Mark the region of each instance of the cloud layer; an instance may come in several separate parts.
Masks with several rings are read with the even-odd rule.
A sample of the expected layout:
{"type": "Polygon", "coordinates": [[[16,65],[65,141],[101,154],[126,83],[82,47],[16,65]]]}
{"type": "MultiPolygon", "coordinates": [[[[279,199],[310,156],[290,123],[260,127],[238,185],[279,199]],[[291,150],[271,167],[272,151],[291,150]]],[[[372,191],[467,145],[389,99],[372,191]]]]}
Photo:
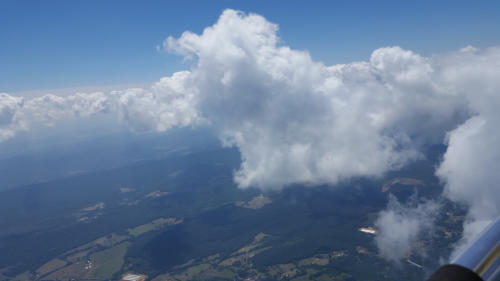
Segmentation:
{"type": "MultiPolygon", "coordinates": [[[[451,53],[426,57],[398,47],[388,47],[375,50],[368,61],[329,66],[313,60],[307,52],[292,49],[282,43],[277,35],[278,27],[261,16],[226,9],[214,25],[206,28],[201,35],[186,31],[178,38],[169,37],[164,43],[165,49],[196,61],[193,68],[162,79],[149,89],[131,89],[106,93],[78,94],[63,97],[51,95],[33,99],[26,99],[0,94],[0,141],[14,137],[17,132],[42,124],[51,125],[58,120],[84,117],[110,112],[135,131],[165,131],[174,126],[211,125],[225,145],[238,147],[242,156],[241,168],[235,172],[235,180],[241,188],[279,189],[289,184],[300,183],[308,184],[335,183],[355,176],[378,177],[388,171],[397,169],[422,156],[420,152],[421,145],[444,142],[449,146],[437,173],[446,185],[446,197],[470,205],[469,222],[489,221],[499,213],[500,193],[497,186],[500,176],[496,171],[500,160],[500,132],[496,127],[500,120],[500,78],[500,47],[480,50],[470,47],[451,53]]],[[[397,219],[402,214],[388,212],[383,220],[397,219]]]]}

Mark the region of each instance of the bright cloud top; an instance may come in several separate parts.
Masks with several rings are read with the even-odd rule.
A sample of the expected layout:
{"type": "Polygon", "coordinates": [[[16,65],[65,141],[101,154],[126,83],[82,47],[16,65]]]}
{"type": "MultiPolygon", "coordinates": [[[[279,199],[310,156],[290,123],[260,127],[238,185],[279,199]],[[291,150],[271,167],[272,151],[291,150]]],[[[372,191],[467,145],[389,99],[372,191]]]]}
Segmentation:
{"type": "Polygon", "coordinates": [[[370,61],[328,67],[312,60],[308,53],[294,50],[286,46],[280,46],[276,35],[277,27],[258,15],[246,15],[227,9],[215,25],[204,30],[201,35],[185,32],[179,39],[169,38],[164,42],[167,49],[190,58],[198,58],[198,64],[192,71],[189,83],[198,90],[195,107],[201,115],[212,121],[225,143],[239,147],[243,158],[241,169],[235,174],[235,179],[241,187],[256,186],[264,188],[278,188],[291,183],[334,183],[353,176],[377,176],[388,170],[396,169],[419,157],[418,142],[424,140],[441,140],[446,131],[454,128],[457,119],[464,116],[464,109],[455,95],[441,88],[434,80],[434,69],[431,60],[397,47],[378,49],[372,55],[370,61]]]}
{"type": "Polygon", "coordinates": [[[225,145],[238,147],[242,156],[241,168],[235,173],[235,180],[242,189],[251,186],[266,189],[278,189],[293,183],[333,183],[356,176],[377,177],[387,171],[397,169],[421,157],[420,148],[424,144],[447,142],[448,149],[437,173],[446,182],[446,195],[453,200],[464,202],[471,207],[470,221],[488,221],[499,213],[500,193],[497,186],[500,176],[496,171],[500,160],[500,134],[496,127],[500,120],[500,47],[483,50],[468,47],[456,52],[432,57],[424,57],[399,47],[375,49],[368,61],[329,66],[312,60],[308,53],[284,46],[277,35],[278,26],[255,14],[248,15],[232,10],[225,10],[215,24],[199,34],[185,32],[178,38],[169,37],[164,43],[165,49],[197,61],[193,69],[176,73],[159,81],[149,89],[133,89],[108,93],[79,94],[63,97],[51,95],[29,100],[4,94],[0,95],[0,140],[11,138],[19,131],[41,123],[52,124],[55,120],[89,116],[98,113],[114,113],[134,131],[154,130],[163,132],[174,126],[210,125],[216,131],[225,145]]]}

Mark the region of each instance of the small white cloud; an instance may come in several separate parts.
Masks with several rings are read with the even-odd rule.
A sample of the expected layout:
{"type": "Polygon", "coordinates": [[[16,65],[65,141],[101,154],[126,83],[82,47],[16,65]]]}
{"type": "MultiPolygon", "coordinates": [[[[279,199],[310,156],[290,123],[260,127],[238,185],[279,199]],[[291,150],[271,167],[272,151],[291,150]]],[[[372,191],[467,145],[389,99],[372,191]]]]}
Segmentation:
{"type": "Polygon", "coordinates": [[[467,46],[459,50],[461,52],[465,52],[463,53],[470,52],[476,52],[478,49],[475,47],[471,45],[467,45],[467,46]]]}
{"type": "Polygon", "coordinates": [[[392,261],[398,262],[402,259],[407,257],[414,250],[415,244],[424,232],[428,232],[432,229],[436,214],[440,207],[440,205],[434,201],[429,201],[422,203],[417,203],[415,198],[405,205],[401,204],[392,194],[389,198],[389,202],[386,210],[380,212],[378,218],[375,223],[378,232],[375,239],[376,244],[382,257],[392,261]]]}

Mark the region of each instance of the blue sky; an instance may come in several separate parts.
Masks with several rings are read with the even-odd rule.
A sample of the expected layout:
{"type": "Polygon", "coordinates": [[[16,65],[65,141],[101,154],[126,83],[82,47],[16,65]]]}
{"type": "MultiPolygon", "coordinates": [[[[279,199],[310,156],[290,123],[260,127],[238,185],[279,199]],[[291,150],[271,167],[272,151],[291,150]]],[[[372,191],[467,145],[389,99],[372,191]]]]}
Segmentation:
{"type": "Polygon", "coordinates": [[[357,60],[366,60],[374,49],[384,46],[398,45],[425,55],[454,50],[470,44],[480,48],[500,44],[500,1],[473,2],[469,1],[342,1],[24,1],[1,0],[0,5],[0,92],[15,92],[88,86],[152,82],[175,71],[189,68],[192,62],[183,62],[181,57],[157,51],[155,47],[170,35],[178,37],[184,30],[190,30],[198,33],[216,21],[223,9],[229,8],[258,13],[280,26],[280,35],[284,43],[296,49],[307,49],[314,59],[322,61],[327,64],[344,63],[357,60]]]}

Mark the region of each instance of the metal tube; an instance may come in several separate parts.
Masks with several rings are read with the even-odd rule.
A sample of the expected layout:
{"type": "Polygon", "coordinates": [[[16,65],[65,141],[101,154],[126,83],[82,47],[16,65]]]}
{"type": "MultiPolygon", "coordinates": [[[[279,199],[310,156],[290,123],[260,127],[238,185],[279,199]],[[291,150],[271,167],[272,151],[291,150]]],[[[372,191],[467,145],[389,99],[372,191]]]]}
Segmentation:
{"type": "Polygon", "coordinates": [[[500,281],[500,216],[482,232],[471,245],[456,258],[451,264],[457,264],[468,268],[478,274],[484,281],[500,281]]]}

